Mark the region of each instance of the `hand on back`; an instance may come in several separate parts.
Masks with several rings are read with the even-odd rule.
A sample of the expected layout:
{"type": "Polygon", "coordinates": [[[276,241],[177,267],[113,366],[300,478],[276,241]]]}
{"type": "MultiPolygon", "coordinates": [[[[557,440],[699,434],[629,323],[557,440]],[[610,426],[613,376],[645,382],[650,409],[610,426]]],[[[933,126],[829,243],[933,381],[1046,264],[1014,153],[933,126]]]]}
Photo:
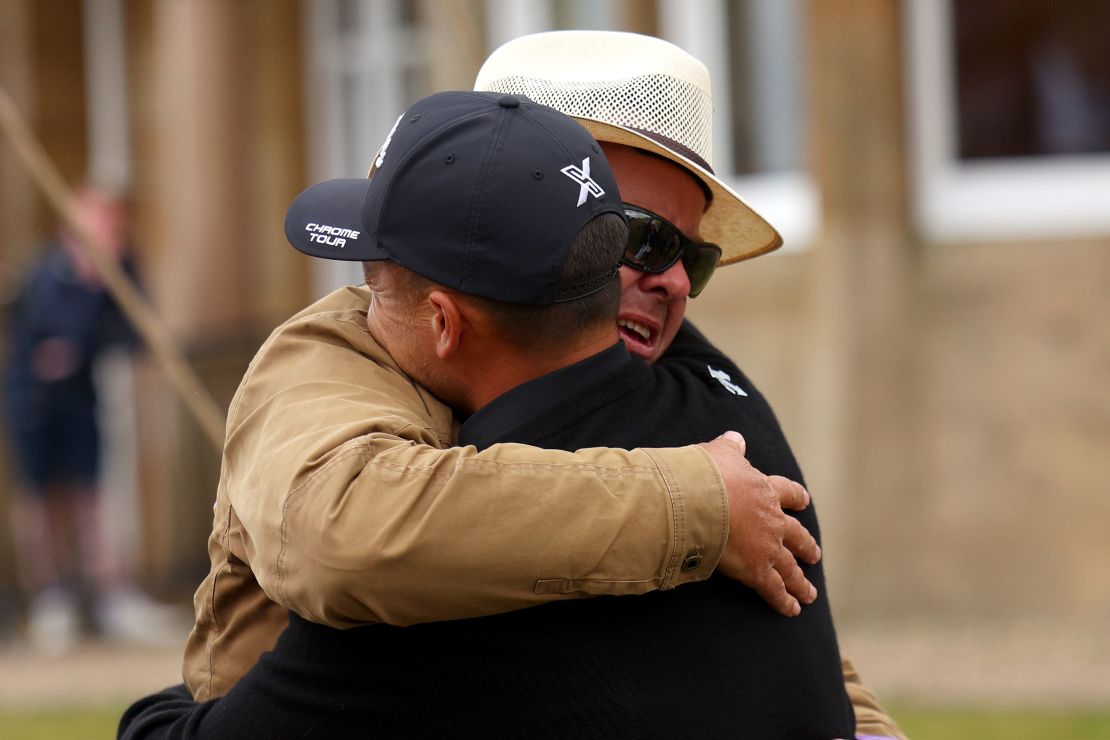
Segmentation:
{"type": "Polygon", "coordinates": [[[717,566],[718,571],[756,590],[772,608],[786,616],[795,616],[800,613],[801,604],[810,604],[816,599],[816,589],[806,578],[795,558],[813,565],[821,559],[820,549],[813,537],[798,520],[784,513],[784,509],[799,511],[809,506],[809,494],[800,484],[780,476],[765,476],[746,460],[746,442],[737,432],[727,432],[710,442],[702,444],[715,463],[726,485],[729,511],[729,530],[724,552],[717,566]]]}

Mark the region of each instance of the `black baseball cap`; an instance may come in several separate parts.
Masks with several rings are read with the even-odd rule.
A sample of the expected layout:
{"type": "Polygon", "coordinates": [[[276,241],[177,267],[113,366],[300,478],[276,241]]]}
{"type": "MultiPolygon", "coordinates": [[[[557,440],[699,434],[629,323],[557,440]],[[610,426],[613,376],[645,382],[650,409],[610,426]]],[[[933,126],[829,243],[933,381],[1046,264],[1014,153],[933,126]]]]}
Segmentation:
{"type": "Polygon", "coordinates": [[[575,285],[560,285],[558,278],[569,244],[584,225],[600,214],[613,213],[625,218],[617,184],[601,148],[583,127],[562,113],[521,96],[486,92],[439,92],[417,102],[398,119],[374,161],[369,179],[336,179],[313,185],[294,199],[285,218],[285,233],[292,246],[307,254],[330,259],[365,261],[389,260],[439,284],[465,293],[518,304],[543,305],[580,298],[602,289],[616,274],[619,265],[575,285]]]}

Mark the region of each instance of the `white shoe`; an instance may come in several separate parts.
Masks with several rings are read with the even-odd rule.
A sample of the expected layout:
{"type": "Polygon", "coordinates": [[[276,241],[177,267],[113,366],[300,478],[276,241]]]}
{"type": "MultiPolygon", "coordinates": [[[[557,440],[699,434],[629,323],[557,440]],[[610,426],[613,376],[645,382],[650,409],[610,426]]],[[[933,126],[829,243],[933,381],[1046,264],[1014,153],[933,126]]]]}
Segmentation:
{"type": "Polygon", "coordinates": [[[28,631],[31,644],[37,650],[47,655],[58,656],[71,651],[77,644],[79,636],[79,622],[76,604],[71,594],[62,588],[54,587],[45,590],[35,599],[31,606],[29,617],[28,631]]]}
{"type": "Polygon", "coordinates": [[[178,645],[184,640],[192,626],[191,614],[187,614],[182,608],[157,602],[140,591],[133,589],[119,589],[105,595],[101,598],[97,611],[97,621],[105,637],[131,643],[154,646],[178,645]]]}

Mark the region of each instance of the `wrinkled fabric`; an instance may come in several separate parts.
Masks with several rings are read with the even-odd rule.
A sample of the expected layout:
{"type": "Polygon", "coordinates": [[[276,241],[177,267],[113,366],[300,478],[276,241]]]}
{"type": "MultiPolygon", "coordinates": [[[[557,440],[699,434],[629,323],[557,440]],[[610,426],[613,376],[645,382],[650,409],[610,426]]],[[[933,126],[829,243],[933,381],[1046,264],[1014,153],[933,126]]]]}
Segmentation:
{"type": "Polygon", "coordinates": [[[591,449],[570,453],[501,443],[479,453],[474,447],[451,448],[458,431],[451,410],[405,376],[366,329],[367,289],[345,287],[304,310],[277,329],[255,356],[231,404],[209,549],[211,569],[194,598],[197,620],[186,649],[183,675],[193,696],[200,701],[224,694],[274,643],[287,622],[286,608],[311,621],[342,627],[377,622],[399,625],[490,615],[553,600],[608,594],[638,594],[707,578],[721,555],[727,533],[727,502],[723,483],[708,454],[698,447],[635,450],[591,449]],[[679,566],[694,542],[704,550],[706,566],[690,573],[679,566]]]}

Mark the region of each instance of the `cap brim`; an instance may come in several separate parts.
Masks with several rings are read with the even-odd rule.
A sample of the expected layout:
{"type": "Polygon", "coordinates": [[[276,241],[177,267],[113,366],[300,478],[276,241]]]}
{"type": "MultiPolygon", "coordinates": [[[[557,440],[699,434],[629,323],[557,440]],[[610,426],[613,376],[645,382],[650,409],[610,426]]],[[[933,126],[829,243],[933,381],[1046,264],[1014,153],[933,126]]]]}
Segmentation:
{"type": "Polygon", "coordinates": [[[364,178],[330,180],[313,185],[297,196],[287,210],[284,226],[287,239],[296,249],[311,256],[337,260],[370,261],[388,259],[388,255],[379,248],[361,219],[364,201],[370,181],[364,178]]]}
{"type": "Polygon", "coordinates": [[[692,160],[635,130],[580,116],[572,116],[599,141],[625,145],[645,150],[675,162],[687,169],[704,183],[711,193],[712,199],[702,219],[700,230],[700,238],[718,245],[722,250],[721,265],[726,265],[773,251],[783,244],[782,236],[765,219],[743,201],[739,195],[712,173],[692,160]]]}

